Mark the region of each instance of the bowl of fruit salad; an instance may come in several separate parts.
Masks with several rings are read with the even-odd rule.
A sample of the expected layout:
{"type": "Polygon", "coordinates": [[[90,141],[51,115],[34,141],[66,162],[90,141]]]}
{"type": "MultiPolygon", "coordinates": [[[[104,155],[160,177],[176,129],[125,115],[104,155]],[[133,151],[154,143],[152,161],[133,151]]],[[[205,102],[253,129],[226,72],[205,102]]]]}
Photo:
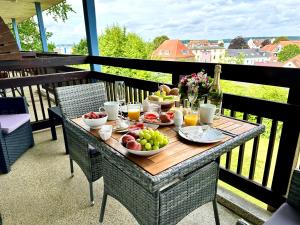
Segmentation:
{"type": "Polygon", "coordinates": [[[141,156],[149,156],[157,154],[161,152],[166,149],[167,144],[168,145],[169,141],[168,137],[163,134],[157,130],[154,130],[150,128],[146,128],[144,129],[132,132],[129,132],[121,137],[120,142],[126,149],[129,153],[141,156]]]}
{"type": "Polygon", "coordinates": [[[85,124],[89,126],[90,128],[94,129],[98,128],[103,125],[107,122],[107,118],[108,118],[107,114],[103,112],[90,112],[83,115],[82,118],[85,124]]]}

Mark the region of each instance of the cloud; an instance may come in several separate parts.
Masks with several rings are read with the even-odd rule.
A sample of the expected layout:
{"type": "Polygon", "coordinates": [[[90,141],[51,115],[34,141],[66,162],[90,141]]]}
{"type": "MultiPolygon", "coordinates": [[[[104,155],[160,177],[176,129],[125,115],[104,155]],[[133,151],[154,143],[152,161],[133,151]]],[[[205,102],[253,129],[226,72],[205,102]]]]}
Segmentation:
{"type": "MultiPolygon", "coordinates": [[[[209,1],[205,0],[184,0],[186,1],[167,0],[95,0],[98,33],[100,34],[106,27],[116,23],[127,28],[127,31],[137,33],[146,40],[151,40],[157,36],[161,35],[165,35],[175,39],[215,39],[232,38],[238,35],[249,36],[259,36],[300,35],[300,27],[297,23],[300,21],[299,6],[299,0],[287,0],[283,1],[275,0],[213,0],[209,1]]],[[[85,31],[84,20],[81,1],[77,0],[67,0],[68,3],[72,5],[77,14],[69,14],[69,20],[64,23],[60,22],[56,23],[49,17],[45,17],[45,27],[54,34],[51,40],[57,43],[75,43],[85,36],[85,31]]]]}

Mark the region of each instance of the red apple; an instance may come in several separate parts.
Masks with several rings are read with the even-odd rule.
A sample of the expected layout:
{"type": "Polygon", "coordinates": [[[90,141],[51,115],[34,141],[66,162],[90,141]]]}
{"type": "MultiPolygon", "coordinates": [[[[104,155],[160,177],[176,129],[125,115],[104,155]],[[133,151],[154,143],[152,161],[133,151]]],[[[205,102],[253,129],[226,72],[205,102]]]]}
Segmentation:
{"type": "Polygon", "coordinates": [[[128,141],[126,145],[126,149],[127,148],[131,150],[141,151],[142,147],[141,144],[134,140],[135,141],[131,140],[133,141],[128,141]]]}
{"type": "Polygon", "coordinates": [[[129,141],[135,141],[135,138],[133,136],[129,135],[124,135],[122,138],[122,143],[125,147],[129,141]]]}
{"type": "Polygon", "coordinates": [[[136,131],[130,131],[125,135],[130,135],[134,137],[136,139],[140,138],[139,137],[139,133],[138,135],[139,131],[138,130],[136,131]]]}

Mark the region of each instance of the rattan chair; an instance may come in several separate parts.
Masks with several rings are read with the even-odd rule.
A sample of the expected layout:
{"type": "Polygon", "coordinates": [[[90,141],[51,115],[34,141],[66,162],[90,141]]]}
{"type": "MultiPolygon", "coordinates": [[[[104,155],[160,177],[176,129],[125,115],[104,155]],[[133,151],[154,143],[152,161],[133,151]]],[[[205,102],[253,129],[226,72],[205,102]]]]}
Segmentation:
{"type": "MultiPolygon", "coordinates": [[[[288,195],[287,202],[282,205],[281,206],[264,225],[299,225],[300,223],[300,170],[295,170],[293,174],[289,191],[288,195]]],[[[237,221],[237,225],[249,225],[246,221],[242,220],[237,221]]]]}
{"type": "Polygon", "coordinates": [[[87,178],[89,182],[90,193],[90,197],[91,205],[94,205],[93,188],[93,182],[99,179],[102,175],[102,160],[100,152],[96,150],[92,147],[86,141],[81,139],[65,124],[66,118],[70,119],[77,118],[90,111],[99,111],[99,107],[107,100],[105,86],[103,82],[97,82],[99,83],[86,84],[62,87],[56,88],[56,93],[58,100],[59,105],[62,111],[63,117],[63,124],[66,136],[65,142],[67,142],[69,151],[70,161],[71,175],[72,177],[74,172],[73,165],[73,160],[78,164],[84,173],[87,178]]]}
{"type": "Polygon", "coordinates": [[[32,132],[32,128],[30,122],[30,114],[29,116],[27,105],[23,97],[2,97],[0,100],[0,172],[5,173],[10,172],[11,166],[24,152],[34,145],[34,141],[32,132]]]}

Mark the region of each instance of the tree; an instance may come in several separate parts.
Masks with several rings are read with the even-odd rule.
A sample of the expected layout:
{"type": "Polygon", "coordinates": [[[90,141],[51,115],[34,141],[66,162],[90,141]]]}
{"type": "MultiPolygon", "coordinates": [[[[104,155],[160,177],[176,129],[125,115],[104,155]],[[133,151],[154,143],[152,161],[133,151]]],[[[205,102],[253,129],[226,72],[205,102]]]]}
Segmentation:
{"type": "Polygon", "coordinates": [[[281,41],[288,41],[289,39],[285,36],[280,36],[276,38],[273,42],[273,44],[277,44],[281,41]]]}
{"type": "Polygon", "coordinates": [[[86,39],[81,39],[78,44],[74,44],[73,47],[73,51],[71,52],[75,55],[86,55],[88,54],[88,50],[87,43],[86,39]]]}
{"type": "MultiPolygon", "coordinates": [[[[34,21],[33,17],[25,20],[18,24],[18,28],[21,44],[22,50],[29,51],[42,51],[42,46],[39,33],[38,24],[34,21]]],[[[60,3],[46,10],[46,15],[51,15],[53,19],[57,22],[61,19],[64,23],[67,20],[68,16],[67,16],[69,12],[74,12],[74,11],[70,5],[66,3],[66,0],[65,0],[60,3]]],[[[55,47],[55,43],[48,42],[48,49],[49,51],[53,51],[55,47]]],[[[48,32],[46,30],[46,39],[49,40],[49,39],[53,34],[54,33],[48,32]]],[[[12,31],[12,26],[10,26],[10,27],[12,31]]]]}
{"type": "Polygon", "coordinates": [[[169,40],[169,37],[165,35],[161,35],[163,36],[159,36],[155,38],[154,37],[153,44],[153,50],[157,49],[165,40],[169,40]]]}
{"type": "Polygon", "coordinates": [[[286,45],[280,52],[279,51],[278,58],[280,62],[284,62],[294,57],[299,54],[300,54],[300,47],[295,44],[288,44],[290,45],[286,45]]]}
{"type": "Polygon", "coordinates": [[[260,48],[261,46],[261,48],[267,45],[271,44],[271,43],[270,39],[265,39],[261,44],[260,48]]]}
{"type": "Polygon", "coordinates": [[[224,58],[223,57],[221,61],[220,59],[220,63],[233,64],[244,64],[245,55],[242,53],[241,53],[237,56],[236,57],[232,57],[228,55],[228,52],[226,52],[224,58]]]}
{"type": "Polygon", "coordinates": [[[242,36],[239,36],[231,40],[230,44],[228,48],[229,49],[249,49],[249,47],[246,41],[242,36]]]}

